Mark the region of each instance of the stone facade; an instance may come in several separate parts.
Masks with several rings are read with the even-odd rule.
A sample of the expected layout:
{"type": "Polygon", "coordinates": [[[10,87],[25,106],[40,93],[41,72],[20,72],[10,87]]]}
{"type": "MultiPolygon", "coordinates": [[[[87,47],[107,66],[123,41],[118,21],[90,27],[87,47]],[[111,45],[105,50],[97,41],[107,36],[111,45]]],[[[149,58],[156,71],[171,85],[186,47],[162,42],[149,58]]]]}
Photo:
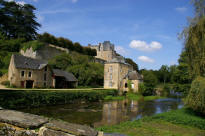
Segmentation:
{"type": "Polygon", "coordinates": [[[111,88],[114,89],[118,89],[118,90],[122,88],[122,81],[125,76],[126,76],[128,72],[133,70],[132,66],[128,64],[124,63],[116,62],[107,62],[106,64],[105,62],[104,69],[104,88],[111,89],[111,88]]]}
{"type": "Polygon", "coordinates": [[[38,88],[47,87],[51,87],[53,86],[52,73],[51,68],[46,65],[40,69],[32,69],[20,68],[16,68],[15,64],[14,63],[14,54],[11,58],[9,68],[8,75],[8,79],[10,82],[10,84],[20,88],[38,88]]]}
{"type": "Polygon", "coordinates": [[[11,58],[8,73],[8,80],[10,81],[10,85],[13,86],[20,88],[73,88],[77,87],[78,83],[78,81],[72,73],[68,73],[68,72],[57,69],[51,69],[46,61],[41,60],[23,56],[21,55],[13,54],[11,58]]]}
{"type": "Polygon", "coordinates": [[[110,41],[106,41],[102,43],[99,43],[99,45],[90,45],[89,43],[88,47],[90,47],[92,49],[96,49],[97,53],[97,56],[95,56],[96,58],[101,59],[106,61],[110,61],[114,58],[116,57],[116,53],[114,49],[114,44],[111,44],[110,41]]]}
{"type": "Polygon", "coordinates": [[[25,56],[36,59],[45,60],[47,61],[48,60],[54,57],[63,53],[69,53],[69,50],[65,48],[60,47],[52,45],[53,44],[48,44],[42,47],[38,50],[34,51],[33,50],[32,48],[27,49],[26,51],[22,50],[19,52],[24,56],[25,56]]]}
{"type": "Polygon", "coordinates": [[[137,71],[133,71],[133,67],[125,62],[124,58],[120,56],[117,56],[117,57],[110,61],[105,63],[104,66],[104,88],[109,89],[116,89],[124,92],[128,92],[129,90],[128,85],[128,81],[130,81],[131,85],[131,90],[132,88],[133,92],[137,92],[138,91],[138,87],[139,83],[143,82],[143,78],[141,76],[137,71]]]}

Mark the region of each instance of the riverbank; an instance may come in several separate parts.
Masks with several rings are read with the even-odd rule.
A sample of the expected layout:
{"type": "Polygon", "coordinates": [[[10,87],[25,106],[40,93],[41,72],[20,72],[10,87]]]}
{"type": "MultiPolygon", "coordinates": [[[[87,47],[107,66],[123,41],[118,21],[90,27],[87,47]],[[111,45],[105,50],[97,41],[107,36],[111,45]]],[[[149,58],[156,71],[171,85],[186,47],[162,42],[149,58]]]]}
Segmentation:
{"type": "Polygon", "coordinates": [[[105,97],[109,95],[110,96],[117,96],[118,92],[117,90],[96,89],[92,89],[68,90],[52,90],[27,90],[29,89],[23,90],[24,89],[15,90],[1,89],[0,92],[0,106],[7,109],[13,109],[28,108],[35,107],[48,106],[66,104],[73,103],[76,101],[94,102],[104,100],[105,97]]]}
{"type": "Polygon", "coordinates": [[[132,100],[136,100],[136,101],[140,100],[149,101],[159,99],[165,98],[167,97],[155,96],[144,96],[137,94],[131,93],[129,93],[125,96],[113,96],[109,95],[111,96],[107,96],[103,99],[107,101],[116,100],[126,100],[124,99],[132,100]]]}
{"type": "Polygon", "coordinates": [[[205,118],[198,115],[192,111],[188,109],[182,108],[184,109],[175,110],[168,112],[155,115],[150,117],[146,117],[140,120],[124,122],[118,125],[108,126],[101,127],[97,129],[106,132],[118,133],[125,134],[129,136],[150,136],[148,135],[157,136],[204,136],[205,134],[205,118]]]}

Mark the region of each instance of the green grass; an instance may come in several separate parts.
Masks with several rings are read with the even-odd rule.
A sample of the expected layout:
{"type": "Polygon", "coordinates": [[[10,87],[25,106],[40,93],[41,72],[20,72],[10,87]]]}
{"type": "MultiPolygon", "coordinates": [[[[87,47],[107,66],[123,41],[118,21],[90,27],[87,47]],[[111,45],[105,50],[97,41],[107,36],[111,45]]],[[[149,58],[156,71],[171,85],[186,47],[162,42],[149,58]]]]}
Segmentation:
{"type": "Polygon", "coordinates": [[[159,99],[165,98],[167,97],[155,96],[145,96],[144,99],[144,101],[147,101],[159,99]]]}
{"type": "Polygon", "coordinates": [[[129,136],[204,136],[205,134],[205,118],[202,117],[197,115],[194,112],[187,109],[179,109],[181,110],[172,111],[165,113],[160,114],[150,117],[146,117],[142,119],[136,121],[132,121],[124,122],[118,125],[110,126],[106,126],[98,128],[96,129],[98,130],[106,132],[114,133],[118,133],[125,134],[129,136]]]}
{"type": "Polygon", "coordinates": [[[139,101],[137,100],[143,100],[144,98],[144,101],[156,100],[157,99],[165,98],[166,97],[154,96],[144,96],[137,94],[132,93],[128,93],[127,96],[107,96],[103,99],[107,101],[112,100],[123,100],[126,99],[139,101]]]}

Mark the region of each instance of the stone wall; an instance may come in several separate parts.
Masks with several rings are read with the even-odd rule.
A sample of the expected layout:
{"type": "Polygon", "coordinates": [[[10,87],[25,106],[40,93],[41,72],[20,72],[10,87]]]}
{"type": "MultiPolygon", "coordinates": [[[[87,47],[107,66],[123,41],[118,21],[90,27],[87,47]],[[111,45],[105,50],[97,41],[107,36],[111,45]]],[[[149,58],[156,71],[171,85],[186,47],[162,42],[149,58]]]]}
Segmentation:
{"type": "Polygon", "coordinates": [[[24,53],[24,50],[21,50],[20,53],[24,56],[30,57],[36,59],[46,60],[47,61],[52,58],[63,53],[69,53],[69,50],[65,48],[60,47],[49,44],[47,45],[46,45],[40,48],[39,50],[33,51],[33,49],[31,48],[27,49],[24,53]]]}
{"type": "Polygon", "coordinates": [[[31,114],[15,111],[11,110],[7,110],[0,108],[0,136],[103,136],[103,134],[104,133],[95,131],[94,129],[87,126],[80,125],[68,123],[63,121],[51,120],[47,118],[31,114]]]}

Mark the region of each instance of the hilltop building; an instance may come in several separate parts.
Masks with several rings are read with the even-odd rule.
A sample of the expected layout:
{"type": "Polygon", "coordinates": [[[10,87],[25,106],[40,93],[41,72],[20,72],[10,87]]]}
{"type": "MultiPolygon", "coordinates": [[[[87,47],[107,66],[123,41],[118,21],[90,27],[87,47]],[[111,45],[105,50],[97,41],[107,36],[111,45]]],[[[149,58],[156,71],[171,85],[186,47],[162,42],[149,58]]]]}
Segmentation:
{"type": "Polygon", "coordinates": [[[72,73],[70,73],[60,70],[55,69],[51,69],[46,61],[32,58],[20,55],[14,54],[13,54],[11,58],[9,67],[8,76],[8,81],[9,79],[11,85],[22,88],[44,88],[42,87],[51,88],[61,88],[76,87],[78,83],[78,81],[74,76],[72,73]]]}
{"type": "Polygon", "coordinates": [[[92,49],[96,49],[97,53],[97,56],[94,57],[100,60],[103,60],[104,62],[109,61],[110,61],[116,57],[117,55],[116,56],[116,51],[114,49],[114,44],[113,44],[109,41],[104,41],[103,43],[99,43],[99,45],[90,45],[89,43],[88,47],[90,47],[92,49]]]}

